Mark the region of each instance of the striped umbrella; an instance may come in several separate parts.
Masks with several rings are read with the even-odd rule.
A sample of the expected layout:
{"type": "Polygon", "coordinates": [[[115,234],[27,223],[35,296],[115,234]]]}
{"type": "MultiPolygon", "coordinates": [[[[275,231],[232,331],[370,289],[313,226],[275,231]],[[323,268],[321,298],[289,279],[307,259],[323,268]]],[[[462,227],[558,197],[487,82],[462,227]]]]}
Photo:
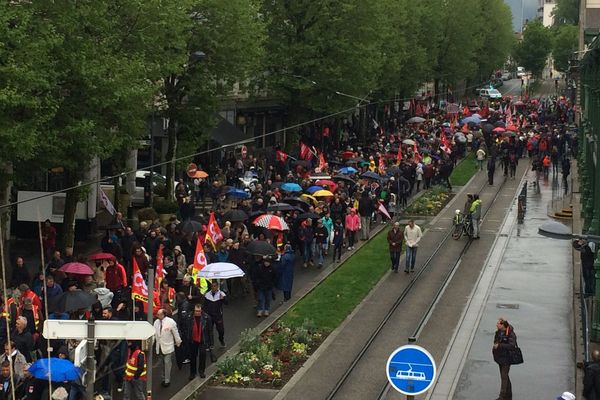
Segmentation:
{"type": "Polygon", "coordinates": [[[256,218],[253,223],[254,225],[265,228],[271,230],[281,231],[285,230],[289,230],[287,223],[280,217],[275,215],[265,214],[267,215],[262,215],[256,218]]]}

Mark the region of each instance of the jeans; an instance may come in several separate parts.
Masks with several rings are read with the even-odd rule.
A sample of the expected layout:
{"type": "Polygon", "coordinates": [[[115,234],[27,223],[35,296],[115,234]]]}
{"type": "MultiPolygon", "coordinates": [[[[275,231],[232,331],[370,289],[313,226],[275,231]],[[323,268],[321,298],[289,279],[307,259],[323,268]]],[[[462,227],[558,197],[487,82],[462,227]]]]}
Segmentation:
{"type": "Polygon", "coordinates": [[[472,218],[472,225],[473,237],[479,237],[480,233],[480,229],[479,231],[480,225],[480,219],[476,218],[472,218]]]}
{"type": "Polygon", "coordinates": [[[360,218],[361,222],[361,239],[365,240],[369,239],[370,223],[371,219],[370,215],[365,217],[361,216],[360,218]]]}
{"type": "Polygon", "coordinates": [[[499,365],[500,376],[501,380],[501,387],[499,397],[503,400],[512,400],[512,387],[509,375],[510,365],[499,365]]]}
{"type": "Polygon", "coordinates": [[[390,251],[390,255],[391,261],[392,264],[391,269],[397,271],[399,266],[399,262],[401,253],[401,251],[390,251]]]}
{"type": "Polygon", "coordinates": [[[317,264],[320,266],[322,266],[324,261],[324,254],[326,249],[324,248],[325,244],[321,243],[316,243],[316,250],[317,264]]]}
{"type": "Polygon", "coordinates": [[[418,247],[412,247],[406,246],[406,264],[405,271],[414,270],[414,269],[418,247]]]}
{"type": "Polygon", "coordinates": [[[484,160],[477,160],[479,171],[482,171],[483,169],[484,160]]]}
{"type": "Polygon", "coordinates": [[[163,382],[168,383],[170,382],[171,373],[172,365],[172,361],[173,353],[163,354],[161,353],[159,356],[161,364],[162,364],[161,373],[161,378],[163,382]]]}
{"type": "Polygon", "coordinates": [[[288,301],[291,297],[291,291],[289,291],[283,290],[283,295],[284,301],[288,301]]]}
{"type": "Polygon", "coordinates": [[[146,381],[141,380],[137,379],[131,380],[125,380],[124,395],[123,400],[145,400],[146,398],[145,389],[145,385],[146,381]]]}
{"type": "Polygon", "coordinates": [[[356,231],[348,230],[347,236],[348,238],[348,247],[353,247],[356,241],[355,239],[356,233],[356,231]]]}
{"type": "Polygon", "coordinates": [[[333,248],[333,258],[334,262],[336,258],[336,253],[337,255],[338,262],[340,260],[341,256],[342,248],[342,244],[335,244],[333,248]]]}
{"type": "Polygon", "coordinates": [[[191,340],[190,347],[190,358],[190,375],[196,375],[197,372],[203,374],[205,370],[206,360],[206,347],[204,343],[199,343],[191,340]]]}
{"type": "Polygon", "coordinates": [[[272,288],[268,288],[270,289],[258,289],[258,302],[257,311],[270,311],[270,307],[272,296],[272,288]]]}
{"type": "Polygon", "coordinates": [[[304,263],[312,262],[313,254],[312,241],[310,242],[303,241],[302,243],[303,245],[303,249],[304,263]]]}
{"type": "Polygon", "coordinates": [[[224,340],[224,323],[223,316],[221,315],[210,315],[210,317],[207,324],[208,330],[212,333],[213,326],[216,326],[216,329],[218,333],[219,338],[220,342],[224,340]]]}

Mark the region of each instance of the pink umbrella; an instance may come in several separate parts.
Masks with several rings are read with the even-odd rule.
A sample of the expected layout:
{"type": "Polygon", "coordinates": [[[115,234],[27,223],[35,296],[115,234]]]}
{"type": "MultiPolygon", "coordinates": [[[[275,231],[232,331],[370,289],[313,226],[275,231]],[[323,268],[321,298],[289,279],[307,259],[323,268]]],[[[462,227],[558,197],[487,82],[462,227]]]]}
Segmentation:
{"type": "Polygon", "coordinates": [[[88,260],[92,261],[101,260],[116,260],[116,259],[114,255],[110,253],[100,252],[101,253],[96,253],[88,257],[88,260]]]}
{"type": "Polygon", "coordinates": [[[497,127],[493,129],[493,133],[494,132],[498,133],[505,132],[506,129],[501,127],[497,127]]]}
{"type": "Polygon", "coordinates": [[[93,275],[94,271],[87,265],[82,263],[76,262],[70,262],[72,263],[67,263],[62,266],[59,270],[63,272],[68,273],[82,275],[93,275]]]}

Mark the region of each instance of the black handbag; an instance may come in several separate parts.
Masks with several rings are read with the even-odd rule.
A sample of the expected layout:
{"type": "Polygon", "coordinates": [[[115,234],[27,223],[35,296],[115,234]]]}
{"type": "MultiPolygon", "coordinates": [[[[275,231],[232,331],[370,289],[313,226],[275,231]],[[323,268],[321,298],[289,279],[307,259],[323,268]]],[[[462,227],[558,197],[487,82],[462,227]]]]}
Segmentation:
{"type": "Polygon", "coordinates": [[[508,351],[508,356],[510,364],[511,365],[516,365],[521,364],[524,362],[522,352],[520,348],[516,345],[514,345],[516,346],[508,351]]]}

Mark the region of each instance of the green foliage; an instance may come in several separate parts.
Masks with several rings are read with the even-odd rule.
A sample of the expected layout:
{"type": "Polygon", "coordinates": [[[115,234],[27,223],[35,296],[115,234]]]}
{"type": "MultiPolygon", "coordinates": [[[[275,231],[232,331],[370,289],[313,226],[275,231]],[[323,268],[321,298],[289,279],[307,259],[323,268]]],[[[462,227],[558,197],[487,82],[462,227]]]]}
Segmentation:
{"type": "Polygon", "coordinates": [[[579,22],[579,6],[580,0],[557,0],[556,5],[552,12],[552,16],[554,17],[554,26],[563,25],[577,25],[579,22]]]}
{"type": "Polygon", "coordinates": [[[456,165],[452,172],[450,176],[450,181],[453,186],[464,186],[478,170],[475,160],[475,153],[470,153],[456,165]]]}
{"type": "Polygon", "coordinates": [[[513,55],[518,64],[522,66],[536,77],[540,77],[544,68],[548,56],[552,49],[552,38],[549,29],[543,26],[541,21],[535,20],[525,26],[523,40],[514,47],[513,55]]]}
{"type": "Polygon", "coordinates": [[[158,214],[154,208],[149,207],[147,208],[143,208],[137,211],[137,219],[140,221],[149,221],[149,220],[153,221],[157,219],[158,219],[158,214]]]}
{"type": "Polygon", "coordinates": [[[408,215],[423,215],[432,216],[437,214],[445,205],[449,201],[450,197],[447,186],[435,185],[420,197],[413,202],[404,212],[408,215]]]}
{"type": "Polygon", "coordinates": [[[176,202],[164,199],[159,199],[154,202],[154,207],[155,211],[159,214],[173,214],[177,213],[178,209],[178,205],[176,202]]]}
{"type": "Polygon", "coordinates": [[[554,65],[555,69],[562,72],[566,72],[569,67],[569,60],[575,57],[574,53],[578,47],[578,34],[579,36],[578,26],[574,25],[560,25],[556,30],[553,43],[552,54],[554,61],[554,65]]]}
{"type": "Polygon", "coordinates": [[[240,339],[240,352],[252,353],[256,353],[261,344],[260,335],[258,331],[254,329],[247,329],[241,332],[240,339]]]}

